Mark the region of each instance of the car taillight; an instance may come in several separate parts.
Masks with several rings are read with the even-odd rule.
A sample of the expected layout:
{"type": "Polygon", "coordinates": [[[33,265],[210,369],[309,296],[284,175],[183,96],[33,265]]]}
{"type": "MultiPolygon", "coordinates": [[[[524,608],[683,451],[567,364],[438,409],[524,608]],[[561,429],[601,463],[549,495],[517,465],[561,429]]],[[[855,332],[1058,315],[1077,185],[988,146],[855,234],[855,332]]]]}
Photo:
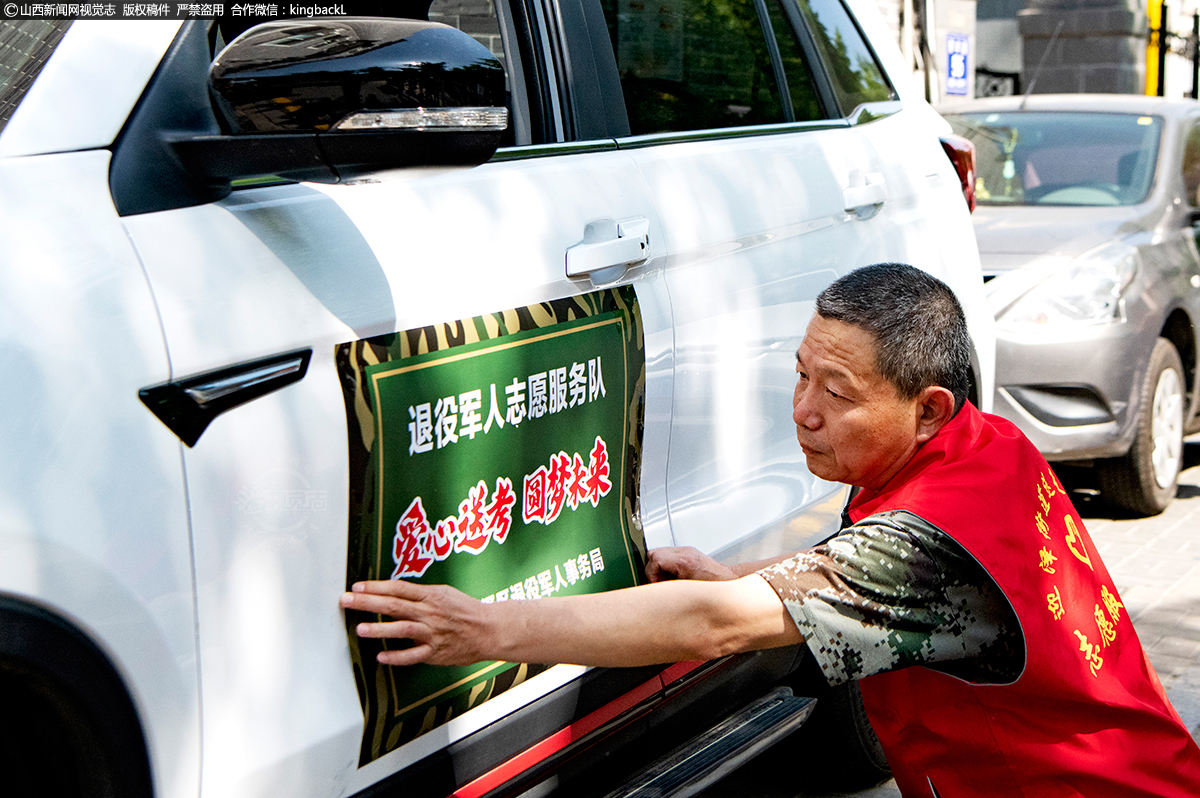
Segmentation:
{"type": "Polygon", "coordinates": [[[941,137],[942,146],[955,168],[960,178],[963,193],[970,211],[973,212],[976,206],[975,186],[976,178],[976,149],[973,143],[967,138],[952,134],[941,137]]]}

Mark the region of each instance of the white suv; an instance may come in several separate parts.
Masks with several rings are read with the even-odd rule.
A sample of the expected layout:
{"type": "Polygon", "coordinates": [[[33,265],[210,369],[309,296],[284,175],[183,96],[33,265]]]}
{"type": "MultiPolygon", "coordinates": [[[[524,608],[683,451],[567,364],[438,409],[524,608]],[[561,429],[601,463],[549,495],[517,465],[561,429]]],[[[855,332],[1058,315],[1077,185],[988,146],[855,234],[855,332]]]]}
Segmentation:
{"type": "Polygon", "coordinates": [[[350,580],[394,577],[453,583],[485,601],[523,600],[634,584],[647,546],[690,545],[731,560],[809,546],[837,526],[844,491],[807,473],[790,418],[794,352],[819,291],[838,275],[872,261],[911,261],[951,284],[965,303],[976,348],[975,396],[991,398],[994,341],[961,177],[938,141],[949,129],[904,83],[902,63],[875,11],[833,0],[556,0],[437,0],[375,5],[421,21],[370,18],[0,22],[0,762],[12,795],[220,796],[503,795],[534,788],[596,795],[786,679],[803,655],[795,650],[633,671],[500,663],[453,670],[380,668],[336,602],[350,580]]]}

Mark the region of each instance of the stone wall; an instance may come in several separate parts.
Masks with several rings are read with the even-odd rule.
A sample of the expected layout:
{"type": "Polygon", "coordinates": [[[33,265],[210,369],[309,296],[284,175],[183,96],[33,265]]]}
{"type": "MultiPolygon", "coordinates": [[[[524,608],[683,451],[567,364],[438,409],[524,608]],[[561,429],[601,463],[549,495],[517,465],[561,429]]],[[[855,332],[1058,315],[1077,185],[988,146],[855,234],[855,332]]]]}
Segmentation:
{"type": "Polygon", "coordinates": [[[1115,3],[1111,0],[1027,0],[1025,9],[1020,11],[1017,18],[1023,43],[1023,88],[1035,81],[1033,93],[1094,93],[1105,92],[1142,94],[1145,81],[1145,53],[1148,31],[1146,15],[1135,0],[1115,3]]]}

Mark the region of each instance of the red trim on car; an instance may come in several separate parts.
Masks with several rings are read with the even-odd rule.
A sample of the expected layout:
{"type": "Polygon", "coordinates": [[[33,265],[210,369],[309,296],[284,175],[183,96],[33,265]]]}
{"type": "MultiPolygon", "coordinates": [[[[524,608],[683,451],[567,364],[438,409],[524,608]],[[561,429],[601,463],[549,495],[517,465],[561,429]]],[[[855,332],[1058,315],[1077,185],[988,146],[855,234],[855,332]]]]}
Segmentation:
{"type": "Polygon", "coordinates": [[[975,186],[977,173],[976,168],[976,149],[974,143],[965,137],[953,134],[941,137],[942,147],[953,164],[960,178],[963,194],[968,206],[969,211],[973,212],[976,206],[975,186]]]}
{"type": "Polygon", "coordinates": [[[660,677],[664,686],[667,686],[689,674],[706,664],[706,661],[700,660],[698,661],[689,661],[677,663],[670,666],[660,673],[660,677]]]}
{"type": "Polygon", "coordinates": [[[664,672],[532,746],[516,756],[480,776],[452,793],[452,798],[479,798],[499,786],[515,778],[523,772],[632,709],[639,704],[657,695],[662,689],[664,672]]]}

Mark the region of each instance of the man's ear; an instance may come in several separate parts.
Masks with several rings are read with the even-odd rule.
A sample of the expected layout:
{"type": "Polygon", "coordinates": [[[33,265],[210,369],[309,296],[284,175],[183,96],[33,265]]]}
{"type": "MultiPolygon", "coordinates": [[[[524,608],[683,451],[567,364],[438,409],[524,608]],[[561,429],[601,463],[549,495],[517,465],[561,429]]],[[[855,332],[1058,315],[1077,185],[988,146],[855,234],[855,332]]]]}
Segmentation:
{"type": "Polygon", "coordinates": [[[954,414],[955,400],[952,391],[940,386],[929,386],[922,390],[916,399],[917,419],[917,443],[923,443],[933,437],[944,425],[950,421],[954,414]]]}

